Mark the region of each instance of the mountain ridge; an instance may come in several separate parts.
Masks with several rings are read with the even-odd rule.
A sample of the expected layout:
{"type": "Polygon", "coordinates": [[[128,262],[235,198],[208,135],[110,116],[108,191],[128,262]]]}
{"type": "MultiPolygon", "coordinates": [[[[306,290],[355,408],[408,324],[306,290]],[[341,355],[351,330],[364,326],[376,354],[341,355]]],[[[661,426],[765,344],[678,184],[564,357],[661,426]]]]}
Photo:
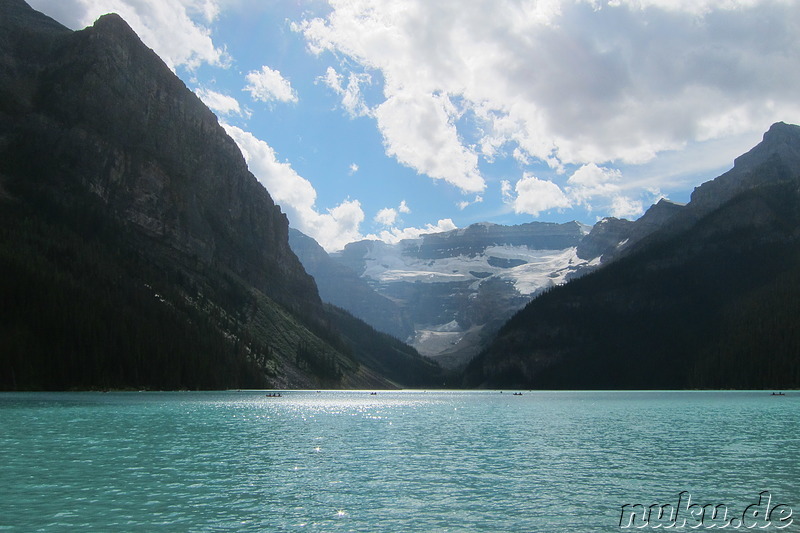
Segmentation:
{"type": "Polygon", "coordinates": [[[374,291],[361,277],[346,266],[336,262],[314,239],[290,227],[289,234],[290,245],[308,273],[314,278],[319,290],[320,296],[323,300],[347,310],[376,329],[403,341],[413,335],[413,327],[406,313],[391,300],[374,291]]]}
{"type": "MultiPolygon", "coordinates": [[[[779,123],[771,128],[762,143],[749,152],[761,160],[752,167],[735,169],[697,188],[702,191],[687,206],[679,208],[658,227],[597,271],[555,288],[536,299],[506,323],[486,350],[471,362],[465,373],[465,386],[545,388],[791,388],[800,386],[800,245],[800,160],[793,156],[800,147],[800,128],[779,123]],[[708,191],[731,192],[719,206],[704,199],[708,191]],[[777,143],[772,133],[777,128],[781,135],[777,143]],[[781,147],[788,138],[791,150],[781,147]]],[[[738,158],[740,167],[749,160],[738,158]]]]}
{"type": "Polygon", "coordinates": [[[509,317],[540,291],[592,267],[589,261],[578,258],[574,250],[590,229],[575,221],[566,223],[534,222],[512,226],[506,226],[484,222],[451,231],[428,234],[391,244],[376,240],[367,240],[350,243],[340,252],[328,254],[315,242],[313,255],[309,246],[294,239],[290,241],[307,269],[326,290],[320,289],[323,299],[345,309],[379,329],[409,342],[422,353],[450,368],[457,367],[476,354],[485,339],[509,317]],[[387,312],[411,323],[402,330],[385,318],[387,312]],[[378,300],[385,302],[381,311],[374,303],[378,300]]]}
{"type": "MultiPolygon", "coordinates": [[[[0,287],[4,300],[14,302],[1,312],[0,388],[224,388],[228,387],[381,388],[400,386],[402,373],[382,359],[363,359],[367,346],[401,362],[419,356],[323,305],[315,284],[288,245],[288,219],[248,169],[241,152],[210,111],[135,34],[119,15],[106,15],[84,30],[71,32],[18,0],[0,0],[0,34],[0,96],[0,185],[3,199],[0,266],[4,279],[0,287]],[[361,332],[355,336],[337,330],[339,324],[361,332]],[[370,367],[379,363],[394,375],[384,375],[370,367]]],[[[421,383],[439,371],[431,364],[416,366],[414,381],[421,383]]]]}

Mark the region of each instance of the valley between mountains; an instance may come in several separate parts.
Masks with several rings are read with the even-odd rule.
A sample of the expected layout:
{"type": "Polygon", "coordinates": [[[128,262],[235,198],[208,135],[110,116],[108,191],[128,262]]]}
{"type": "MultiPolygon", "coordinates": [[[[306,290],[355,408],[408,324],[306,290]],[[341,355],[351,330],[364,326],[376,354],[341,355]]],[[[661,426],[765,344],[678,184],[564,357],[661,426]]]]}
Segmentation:
{"type": "Polygon", "coordinates": [[[285,214],[248,169],[242,154],[211,112],[138,37],[119,15],[107,15],[85,30],[71,31],[19,0],[0,0],[0,349],[0,388],[7,390],[126,389],[489,387],[589,389],[754,388],[800,388],[800,126],[782,123],[771,125],[759,145],[736,159],[731,170],[698,186],[685,206],[662,199],[635,221],[607,217],[593,224],[534,222],[513,226],[485,223],[390,244],[379,241],[356,241],[331,255],[310,237],[290,228],[285,214]]]}

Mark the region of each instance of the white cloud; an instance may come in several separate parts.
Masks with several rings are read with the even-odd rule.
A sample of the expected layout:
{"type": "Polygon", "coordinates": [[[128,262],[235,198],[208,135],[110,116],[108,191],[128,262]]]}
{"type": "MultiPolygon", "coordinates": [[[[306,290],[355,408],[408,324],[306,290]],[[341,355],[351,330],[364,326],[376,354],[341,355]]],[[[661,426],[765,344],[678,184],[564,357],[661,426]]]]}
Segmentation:
{"type": "Polygon", "coordinates": [[[625,5],[633,9],[644,10],[650,8],[658,8],[666,11],[685,12],[696,15],[704,15],[716,10],[732,10],[744,8],[752,8],[761,3],[761,0],[653,0],[609,0],[608,5],[616,7],[625,5]]]}
{"type": "Polygon", "coordinates": [[[398,215],[398,211],[393,208],[384,208],[379,210],[374,219],[374,221],[384,226],[394,226],[397,220],[398,215]]]}
{"type": "Polygon", "coordinates": [[[390,244],[394,244],[404,239],[413,239],[425,234],[449,231],[458,228],[451,219],[439,219],[436,225],[428,223],[423,227],[410,227],[400,228],[396,226],[401,223],[400,214],[406,214],[412,212],[404,199],[397,208],[385,208],[380,210],[374,218],[374,221],[385,227],[376,234],[369,234],[364,238],[369,239],[380,240],[390,244]]]}
{"type": "Polygon", "coordinates": [[[509,180],[501,180],[501,191],[502,201],[506,204],[513,204],[514,199],[513,190],[512,186],[509,180]]]}
{"type": "MultiPolygon", "coordinates": [[[[621,170],[597,166],[593,162],[577,169],[567,181],[566,195],[573,204],[585,206],[589,211],[599,207],[615,217],[634,219],[643,213],[643,205],[642,200],[637,200],[625,195],[621,183],[623,179],[621,170]]],[[[646,194],[656,201],[662,196],[658,188],[643,187],[642,194],[646,194]]]]}
{"type": "Polygon", "coordinates": [[[483,202],[483,196],[481,195],[476,195],[472,201],[467,200],[461,201],[456,204],[459,209],[462,210],[471,205],[483,202]]]}
{"type": "Polygon", "coordinates": [[[239,116],[249,117],[250,113],[242,109],[238,101],[233,97],[216,92],[206,88],[196,88],[195,93],[208,107],[219,115],[226,116],[240,115],[239,116]]]}
{"type": "Polygon", "coordinates": [[[384,208],[378,211],[378,212],[374,218],[374,221],[390,229],[396,225],[399,218],[399,214],[407,214],[411,212],[405,200],[402,200],[397,208],[384,208]]]}
{"type": "Polygon", "coordinates": [[[436,225],[428,224],[423,228],[411,227],[400,229],[393,227],[382,231],[377,234],[370,234],[364,238],[384,241],[390,244],[395,244],[404,239],[414,239],[424,234],[444,232],[453,230],[458,228],[450,218],[439,220],[436,225]]]}
{"type": "MultiPolygon", "coordinates": [[[[570,201],[558,185],[550,181],[540,179],[529,173],[525,173],[515,186],[515,196],[513,196],[512,204],[516,213],[527,213],[537,218],[541,212],[553,209],[559,209],[572,207],[570,201]]],[[[503,185],[502,189],[506,194],[511,195],[509,186],[503,185]]]]}
{"type": "Polygon", "coordinates": [[[318,212],[315,206],[317,194],[311,183],[296,172],[289,163],[278,161],[274,150],[265,142],[257,138],[251,133],[234,126],[223,124],[224,128],[239,146],[248,164],[250,170],[265,187],[275,201],[284,210],[292,226],[315,239],[328,251],[334,251],[343,248],[347,243],[362,239],[359,228],[364,219],[364,214],[359,201],[349,199],[324,213],[318,212]]]}
{"type": "Polygon", "coordinates": [[[600,167],[593,163],[582,166],[576,170],[568,180],[567,194],[574,203],[578,205],[585,205],[591,209],[591,200],[596,197],[608,197],[617,195],[620,190],[619,182],[622,177],[621,171],[615,169],[600,167]]]}
{"type": "Polygon", "coordinates": [[[278,70],[274,70],[267,66],[263,66],[260,71],[251,71],[246,76],[247,85],[245,86],[244,90],[249,92],[254,100],[265,102],[275,101],[288,102],[297,102],[298,98],[296,93],[288,80],[284,78],[278,70]]]}
{"type": "Polygon", "coordinates": [[[612,203],[610,211],[612,217],[634,219],[644,213],[643,206],[641,201],[635,200],[622,196],[616,196],[612,199],[612,203]]]}
{"type": "Polygon", "coordinates": [[[338,94],[344,93],[344,89],[342,86],[342,76],[334,68],[329,66],[326,70],[325,75],[318,78],[318,81],[321,81],[330,88],[334,90],[338,94]]]}
{"type": "MultiPolygon", "coordinates": [[[[609,170],[618,164],[639,165],[666,150],[680,150],[690,144],[763,131],[774,121],[800,122],[800,107],[794,89],[800,85],[800,25],[796,0],[470,0],[408,0],[402,3],[367,0],[330,0],[331,14],[296,24],[314,53],[333,52],[343,65],[381,74],[385,99],[372,110],[389,155],[419,172],[447,182],[467,192],[481,192],[485,186],[478,165],[479,156],[487,161],[509,152],[524,166],[541,159],[560,172],[568,165],[593,165],[609,170]],[[465,116],[474,117],[471,130],[460,119],[465,116]]],[[[626,175],[589,186],[572,183],[576,203],[604,196],[609,203],[626,189],[626,175]]],[[[331,75],[342,92],[345,78],[331,75]]]]}
{"type": "Polygon", "coordinates": [[[193,69],[204,63],[223,67],[228,61],[227,53],[213,43],[210,29],[206,26],[215,20],[219,12],[218,0],[30,0],[29,5],[48,14],[72,29],[81,29],[90,25],[103,14],[114,12],[123,17],[145,43],[155,51],[173,71],[178,65],[193,69]]]}
{"type": "Polygon", "coordinates": [[[190,13],[196,13],[202,15],[208,23],[213,22],[218,16],[220,12],[220,7],[217,0],[181,0],[187,7],[190,13]]]}
{"type": "Polygon", "coordinates": [[[342,97],[342,106],[351,117],[369,116],[371,111],[365,102],[361,90],[361,84],[367,84],[371,83],[371,75],[364,73],[350,73],[348,77],[348,82],[346,86],[342,85],[343,75],[339,74],[333,67],[328,67],[325,75],[320,78],[322,82],[342,97]]]}
{"type": "Polygon", "coordinates": [[[327,213],[318,215],[308,224],[307,233],[312,236],[328,251],[341,250],[347,244],[364,238],[359,231],[360,224],[364,221],[364,213],[359,200],[348,200],[331,209],[327,209],[327,213]]]}
{"type": "Polygon", "coordinates": [[[454,116],[453,106],[447,97],[430,94],[416,94],[404,93],[389,98],[373,111],[384,139],[387,154],[396,158],[399,162],[433,178],[445,181],[467,193],[482,192],[485,188],[485,182],[478,170],[478,157],[473,151],[461,145],[456,127],[453,122],[454,116]]]}

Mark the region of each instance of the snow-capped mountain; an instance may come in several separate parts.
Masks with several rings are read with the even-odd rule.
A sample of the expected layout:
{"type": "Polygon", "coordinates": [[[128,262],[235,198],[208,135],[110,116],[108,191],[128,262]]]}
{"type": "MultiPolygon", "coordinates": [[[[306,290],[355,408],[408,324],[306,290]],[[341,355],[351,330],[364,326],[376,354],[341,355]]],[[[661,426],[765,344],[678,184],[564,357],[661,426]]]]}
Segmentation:
{"type": "Polygon", "coordinates": [[[563,224],[535,222],[513,226],[482,223],[447,232],[429,234],[392,244],[370,240],[349,243],[341,252],[328,255],[319,245],[309,245],[310,238],[296,232],[290,243],[306,269],[316,280],[323,300],[345,309],[377,329],[395,336],[409,343],[421,353],[434,358],[444,366],[455,367],[475,356],[505,321],[544,291],[613,261],[674,219],[686,207],[662,199],[636,221],[605,218],[591,227],[575,221],[563,224]]]}
{"type": "MultiPolygon", "coordinates": [[[[362,241],[349,244],[343,251],[330,255],[333,260],[355,272],[378,293],[394,302],[412,319],[414,331],[407,341],[424,354],[438,359],[444,364],[458,364],[476,353],[484,336],[492,332],[513,314],[545,289],[557,285],[597,264],[594,258],[579,258],[576,248],[592,228],[576,222],[562,224],[535,222],[514,226],[481,223],[453,231],[431,234],[393,244],[376,241],[362,241]]],[[[331,302],[346,308],[358,316],[357,302],[331,302]]]]}

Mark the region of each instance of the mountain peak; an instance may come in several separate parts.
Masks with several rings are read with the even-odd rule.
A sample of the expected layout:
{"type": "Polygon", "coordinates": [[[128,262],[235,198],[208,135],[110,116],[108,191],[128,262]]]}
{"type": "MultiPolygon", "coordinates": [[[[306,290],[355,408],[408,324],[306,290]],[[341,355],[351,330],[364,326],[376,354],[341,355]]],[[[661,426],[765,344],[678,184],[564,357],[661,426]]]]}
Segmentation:
{"type": "Polygon", "coordinates": [[[770,159],[777,156],[786,164],[796,168],[800,168],[800,126],[777,122],[770,127],[768,131],[764,133],[762,142],[746,153],[736,158],[734,162],[734,169],[749,171],[770,159]]]}
{"type": "Polygon", "coordinates": [[[96,30],[112,32],[115,33],[126,32],[135,34],[135,33],[125,20],[121,16],[116,13],[110,13],[100,16],[93,25],[96,30]]]}
{"type": "Polygon", "coordinates": [[[661,198],[658,202],[652,205],[641,218],[666,215],[670,216],[675,212],[681,210],[685,205],[670,200],[666,198],[661,198]]]}
{"type": "MultiPolygon", "coordinates": [[[[10,70],[8,87],[24,87],[11,94],[21,101],[30,93],[36,97],[12,109],[16,117],[32,111],[48,118],[35,123],[41,130],[14,132],[19,146],[11,151],[0,143],[0,159],[7,168],[14,164],[35,176],[50,176],[58,186],[73,187],[80,183],[103,203],[107,213],[171,250],[210,265],[225,264],[232,272],[280,303],[299,301],[302,294],[313,308],[321,305],[314,284],[288,246],[288,223],[266,190],[249,171],[239,149],[218,123],[215,116],[116,13],[99,17],[91,28],[68,33],[46,50],[9,49],[9,55],[21,65],[39,65],[25,83],[15,82],[16,70],[10,70]],[[30,170],[33,163],[46,170],[30,170]],[[65,166],[63,157],[73,162],[65,166]]],[[[0,0],[0,14],[21,12],[35,28],[49,20],[12,0],[0,0]]],[[[0,46],[0,64],[6,49],[0,46]]],[[[6,82],[0,74],[0,90],[6,82]]]]}
{"type": "Polygon", "coordinates": [[[288,221],[262,184],[248,171],[242,153],[211,112],[117,14],[103,15],[88,29],[71,32],[17,0],[0,0],[0,195],[14,197],[13,205],[0,209],[0,279],[7,280],[0,293],[13,286],[8,302],[30,302],[12,307],[0,327],[14,342],[0,342],[0,389],[111,387],[173,389],[294,387],[311,388],[368,388],[441,383],[438,367],[398,341],[378,333],[338,309],[323,307],[316,285],[288,244],[288,221]]]}
{"type": "Polygon", "coordinates": [[[795,137],[800,136],[800,126],[786,123],[782,121],[774,123],[764,135],[765,142],[769,138],[780,136],[793,136],[795,137]]]}
{"type": "MultiPolygon", "coordinates": [[[[162,65],[166,65],[163,60],[150,48],[144,43],[130,25],[117,13],[109,13],[101,16],[95,21],[93,25],[78,33],[79,34],[86,33],[90,41],[99,40],[103,43],[92,44],[92,47],[101,47],[109,58],[114,57],[118,61],[125,63],[131,60],[130,53],[137,56],[133,63],[147,62],[151,68],[164,71],[162,65]]],[[[124,64],[125,68],[136,67],[135,63],[130,65],[124,64]]]]}
{"type": "Polygon", "coordinates": [[[697,213],[707,212],[721,205],[741,192],[761,185],[800,178],[800,126],[777,122],[765,133],[761,142],[749,151],[735,159],[733,168],[715,179],[699,186],[692,192],[690,207],[697,213]]]}

